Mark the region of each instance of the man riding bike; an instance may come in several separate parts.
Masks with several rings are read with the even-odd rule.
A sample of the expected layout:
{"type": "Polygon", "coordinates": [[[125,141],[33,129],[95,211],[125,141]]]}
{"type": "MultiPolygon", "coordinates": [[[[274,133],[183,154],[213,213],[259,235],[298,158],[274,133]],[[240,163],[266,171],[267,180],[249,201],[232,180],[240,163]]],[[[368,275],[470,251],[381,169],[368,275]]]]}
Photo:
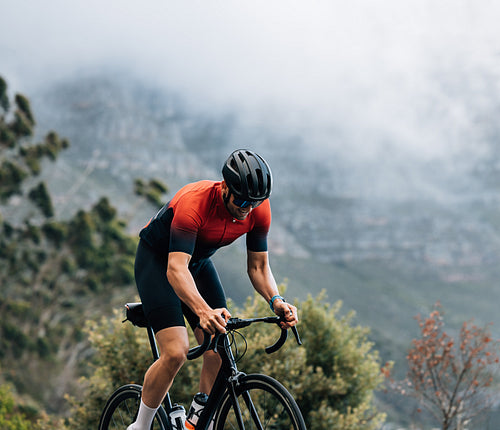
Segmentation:
{"type": "MultiPolygon", "coordinates": [[[[148,370],[145,375],[139,412],[136,420],[127,430],[144,430],[149,429],[155,413],[173,382],[175,376],[185,361],[189,345],[184,319],[185,316],[200,343],[204,337],[202,331],[197,325],[209,333],[224,332],[230,314],[227,308],[225,294],[216,270],[210,258],[220,247],[228,245],[246,233],[247,261],[247,272],[254,289],[266,299],[275,313],[284,317],[283,327],[289,328],[297,323],[297,310],[280,296],[268,260],[267,237],[271,221],[271,211],[269,202],[272,186],[272,175],[268,164],[261,156],[249,150],[242,149],[232,152],[222,167],[223,182],[201,181],[186,185],[157,213],[141,231],[135,265],[136,283],[148,321],[153,328],[160,351],[160,357],[148,370]]],[[[220,357],[211,350],[204,354],[200,382],[200,392],[209,393],[220,366],[220,357]]]]}

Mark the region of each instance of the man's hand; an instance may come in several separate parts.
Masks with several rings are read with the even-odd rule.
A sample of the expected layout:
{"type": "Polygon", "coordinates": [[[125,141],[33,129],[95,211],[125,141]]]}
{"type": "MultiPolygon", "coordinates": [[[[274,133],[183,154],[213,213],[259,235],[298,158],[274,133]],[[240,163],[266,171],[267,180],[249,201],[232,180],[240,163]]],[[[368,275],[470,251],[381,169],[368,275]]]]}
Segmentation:
{"type": "Polygon", "coordinates": [[[225,329],[227,322],[231,316],[230,312],[225,308],[219,308],[215,309],[211,309],[205,312],[201,315],[199,315],[200,321],[200,325],[202,329],[211,334],[215,334],[218,332],[222,333],[226,333],[225,329]]]}
{"type": "Polygon", "coordinates": [[[280,324],[282,328],[286,328],[286,329],[290,328],[298,323],[297,308],[289,303],[285,302],[278,298],[274,301],[273,305],[274,311],[276,315],[281,316],[286,320],[280,324]]]}

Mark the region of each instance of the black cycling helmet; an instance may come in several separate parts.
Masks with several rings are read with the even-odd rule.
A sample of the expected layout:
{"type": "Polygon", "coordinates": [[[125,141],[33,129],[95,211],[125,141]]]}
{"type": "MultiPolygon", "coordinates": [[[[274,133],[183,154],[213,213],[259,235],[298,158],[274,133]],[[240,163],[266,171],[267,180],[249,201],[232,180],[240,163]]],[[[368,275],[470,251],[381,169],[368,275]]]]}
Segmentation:
{"type": "Polygon", "coordinates": [[[269,166],[265,160],[260,156],[252,151],[244,149],[239,149],[230,154],[223,166],[222,173],[224,180],[230,191],[236,198],[246,200],[262,201],[266,199],[270,196],[272,187],[272,174],[269,166]]]}

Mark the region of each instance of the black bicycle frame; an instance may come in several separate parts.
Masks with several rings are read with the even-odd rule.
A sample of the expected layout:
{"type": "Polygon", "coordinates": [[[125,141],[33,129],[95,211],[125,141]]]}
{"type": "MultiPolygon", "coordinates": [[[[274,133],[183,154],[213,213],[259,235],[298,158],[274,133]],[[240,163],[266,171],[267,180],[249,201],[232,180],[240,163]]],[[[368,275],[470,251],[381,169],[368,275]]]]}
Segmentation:
{"type": "MultiPolygon", "coordinates": [[[[215,413],[226,389],[229,389],[233,400],[233,405],[239,409],[239,406],[236,398],[235,387],[238,383],[239,378],[246,375],[238,371],[235,359],[232,352],[227,334],[217,334],[214,339],[215,351],[218,352],[222,360],[221,366],[211,391],[208,398],[207,403],[200,416],[196,427],[199,430],[207,428],[215,413]]],[[[240,411],[237,415],[240,424],[240,428],[244,428],[240,411]]]]}
{"type": "MultiPolygon", "coordinates": [[[[215,346],[214,350],[218,352],[222,360],[221,366],[203,411],[200,416],[197,425],[197,429],[201,430],[206,428],[212,419],[215,411],[226,389],[226,387],[230,389],[231,396],[233,400],[233,404],[239,411],[239,406],[236,398],[235,385],[240,377],[246,375],[238,371],[232,351],[229,344],[229,339],[227,334],[217,334],[212,341],[215,346]]],[[[148,336],[153,356],[155,361],[159,359],[159,352],[156,340],[152,329],[149,325],[147,328],[148,336]]],[[[173,405],[168,391],[162,404],[168,416],[172,410],[173,405]]],[[[237,418],[240,422],[240,428],[243,428],[241,414],[237,412],[237,418]]],[[[170,420],[168,424],[171,428],[170,420]]]]}

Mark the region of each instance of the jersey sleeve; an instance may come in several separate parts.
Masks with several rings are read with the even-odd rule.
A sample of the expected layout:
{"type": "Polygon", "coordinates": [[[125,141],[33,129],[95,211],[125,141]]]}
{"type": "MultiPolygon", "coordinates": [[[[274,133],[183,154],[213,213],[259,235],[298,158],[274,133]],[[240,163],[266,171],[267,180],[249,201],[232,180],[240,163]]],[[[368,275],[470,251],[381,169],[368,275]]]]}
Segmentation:
{"type": "Polygon", "coordinates": [[[202,221],[197,209],[187,202],[180,201],[176,206],[173,217],[170,229],[170,239],[169,252],[183,252],[192,255],[194,251],[198,234],[202,221]]]}
{"type": "Polygon", "coordinates": [[[271,223],[271,212],[269,200],[265,200],[258,208],[254,209],[253,214],[255,217],[255,222],[253,228],[246,234],[246,245],[248,250],[255,252],[262,252],[268,250],[267,243],[267,238],[271,223]]]}

